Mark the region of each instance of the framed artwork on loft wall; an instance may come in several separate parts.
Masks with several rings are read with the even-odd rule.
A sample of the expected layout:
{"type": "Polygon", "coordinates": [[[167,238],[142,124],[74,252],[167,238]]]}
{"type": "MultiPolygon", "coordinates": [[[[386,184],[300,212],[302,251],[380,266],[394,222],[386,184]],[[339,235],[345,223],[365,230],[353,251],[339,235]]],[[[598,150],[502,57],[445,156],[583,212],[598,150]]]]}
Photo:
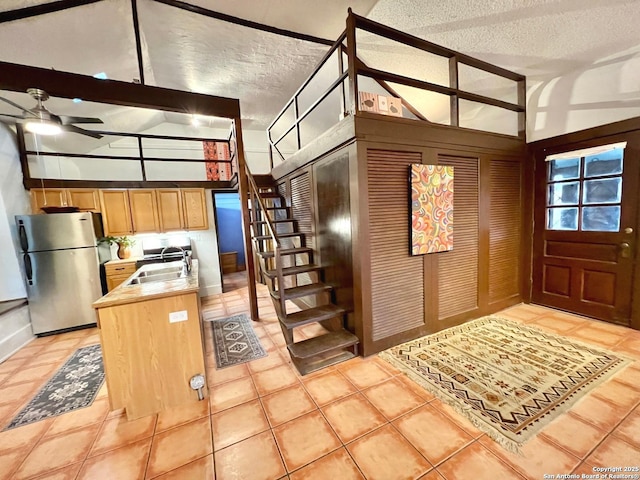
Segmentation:
{"type": "Polygon", "coordinates": [[[411,208],[411,255],[418,255],[453,250],[453,209],[454,187],[454,166],[412,164],[410,168],[411,208]]]}

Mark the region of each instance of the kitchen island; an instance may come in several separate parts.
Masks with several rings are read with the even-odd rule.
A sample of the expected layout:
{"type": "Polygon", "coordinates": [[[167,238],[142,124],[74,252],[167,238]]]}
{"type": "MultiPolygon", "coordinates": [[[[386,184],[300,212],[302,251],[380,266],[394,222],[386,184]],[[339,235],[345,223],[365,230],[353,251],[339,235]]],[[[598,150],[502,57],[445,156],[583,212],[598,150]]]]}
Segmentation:
{"type": "Polygon", "coordinates": [[[102,347],[105,372],[111,410],[124,408],[129,420],[155,413],[177,406],[195,402],[207,397],[206,380],[200,392],[191,388],[190,381],[196,375],[205,375],[202,326],[200,315],[198,271],[198,262],[194,259],[191,272],[187,272],[181,261],[143,266],[116,288],[94,303],[102,347]]]}

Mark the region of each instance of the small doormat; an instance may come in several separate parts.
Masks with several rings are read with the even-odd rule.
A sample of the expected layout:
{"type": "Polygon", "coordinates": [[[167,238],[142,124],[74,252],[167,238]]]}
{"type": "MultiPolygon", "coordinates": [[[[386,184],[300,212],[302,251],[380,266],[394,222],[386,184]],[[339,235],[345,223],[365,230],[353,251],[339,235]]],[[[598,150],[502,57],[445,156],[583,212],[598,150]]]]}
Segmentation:
{"type": "Polygon", "coordinates": [[[268,355],[262,346],[252,327],[250,318],[245,314],[240,314],[228,318],[217,320],[212,320],[214,348],[217,368],[219,369],[258,359],[268,355]]]}
{"type": "Polygon", "coordinates": [[[40,390],[36,395],[18,414],[5,429],[6,430],[28,424],[65,413],[91,405],[104,381],[104,372],[100,344],[79,348],[40,390]]]}
{"type": "Polygon", "coordinates": [[[487,434],[508,450],[516,452],[521,445],[595,386],[606,380],[630,362],[603,349],[497,317],[490,316],[466,323],[392,348],[380,353],[381,357],[406,373],[411,379],[467,417],[479,429],[487,434]]]}

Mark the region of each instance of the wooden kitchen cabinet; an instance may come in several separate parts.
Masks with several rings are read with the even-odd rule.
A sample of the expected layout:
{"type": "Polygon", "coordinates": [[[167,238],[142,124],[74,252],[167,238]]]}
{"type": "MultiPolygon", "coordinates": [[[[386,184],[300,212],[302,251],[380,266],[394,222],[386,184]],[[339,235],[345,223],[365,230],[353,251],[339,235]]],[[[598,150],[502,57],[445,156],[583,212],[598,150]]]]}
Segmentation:
{"type": "Polygon", "coordinates": [[[113,260],[105,263],[105,272],[108,291],[112,290],[118,286],[136,271],[136,260],[113,260]]]}
{"type": "Polygon", "coordinates": [[[180,189],[157,189],[156,192],[160,227],[160,231],[165,232],[185,229],[185,223],[182,198],[180,189]]]}
{"type": "Polygon", "coordinates": [[[98,190],[92,189],[67,189],[66,192],[67,204],[70,206],[76,206],[82,211],[101,212],[98,190]]]}
{"type": "Polygon", "coordinates": [[[204,189],[194,188],[192,189],[182,189],[182,194],[185,223],[185,229],[190,230],[204,230],[208,229],[208,218],[205,191],[204,189]]]}
{"type": "Polygon", "coordinates": [[[132,226],[135,233],[152,233],[160,231],[160,226],[158,216],[158,206],[156,198],[156,191],[153,189],[137,189],[133,190],[129,190],[129,199],[131,211],[132,226]]]}
{"type": "Polygon", "coordinates": [[[30,193],[31,197],[32,213],[43,213],[40,207],[47,206],[73,206],[78,207],[80,211],[87,211],[100,212],[100,205],[98,191],[94,189],[78,189],[47,188],[43,189],[31,189],[30,193]]]}
{"type": "Polygon", "coordinates": [[[102,210],[102,216],[105,236],[118,236],[129,235],[133,233],[133,227],[130,208],[129,193],[128,189],[112,189],[108,190],[100,190],[99,193],[102,210]]]}

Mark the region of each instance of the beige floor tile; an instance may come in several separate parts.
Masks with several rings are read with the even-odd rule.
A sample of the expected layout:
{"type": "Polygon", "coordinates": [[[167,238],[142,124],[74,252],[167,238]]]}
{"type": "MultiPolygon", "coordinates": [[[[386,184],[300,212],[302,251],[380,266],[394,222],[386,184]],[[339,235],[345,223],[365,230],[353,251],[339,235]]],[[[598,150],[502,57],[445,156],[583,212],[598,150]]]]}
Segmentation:
{"type": "Polygon", "coordinates": [[[75,350],[79,345],[81,341],[80,338],[70,338],[68,339],[55,341],[47,345],[42,351],[42,353],[50,353],[54,351],[69,350],[75,350]]]}
{"type": "Polygon", "coordinates": [[[594,466],[586,462],[582,462],[573,472],[570,473],[575,474],[576,474],[582,479],[586,479],[591,478],[587,476],[589,475],[593,475],[597,473],[593,471],[594,466]],[[581,475],[585,475],[584,477],[581,475]]]}
{"type": "Polygon", "coordinates": [[[447,417],[428,405],[426,405],[405,415],[393,422],[396,427],[413,446],[433,465],[438,464],[473,441],[472,437],[447,417]]]}
{"type": "Polygon", "coordinates": [[[640,391],[640,365],[632,365],[617,373],[613,378],[613,380],[624,384],[636,390],[640,391]]]}
{"type": "Polygon", "coordinates": [[[16,358],[10,357],[10,358],[1,363],[0,364],[0,374],[12,373],[16,371],[26,363],[27,358],[16,358]]]}
{"type": "Polygon", "coordinates": [[[155,433],[159,433],[169,429],[192,421],[201,418],[209,416],[209,405],[207,400],[193,402],[182,406],[169,409],[159,413],[158,415],[155,433]]]}
{"type": "Polygon", "coordinates": [[[545,427],[539,434],[565,449],[566,451],[579,458],[584,459],[604,438],[608,433],[586,422],[579,417],[569,414],[564,414],[545,427]],[[571,432],[570,436],[566,432],[571,432]]]}
{"type": "Polygon", "coordinates": [[[528,325],[533,326],[541,326],[546,327],[559,334],[563,334],[584,324],[584,320],[565,318],[559,318],[552,315],[536,318],[535,320],[528,325]]]}
{"type": "Polygon", "coordinates": [[[213,480],[215,477],[213,454],[208,455],[160,476],[156,477],[156,480],[213,480]]]}
{"type": "Polygon", "coordinates": [[[571,454],[560,448],[555,444],[548,441],[543,437],[539,436],[533,438],[527,441],[520,449],[521,454],[516,454],[509,452],[493,440],[485,435],[479,439],[479,442],[506,463],[526,477],[538,479],[542,479],[545,473],[550,471],[557,472],[570,472],[574,469],[581,463],[581,459],[571,454]]]}
{"type": "Polygon", "coordinates": [[[232,408],[219,413],[212,415],[211,419],[213,435],[214,451],[220,450],[228,446],[269,429],[270,428],[262,407],[261,402],[257,399],[232,408]]]}
{"type": "Polygon", "coordinates": [[[151,438],[145,439],[90,458],[84,463],[78,476],[78,480],[86,480],[103,479],[111,478],[121,480],[138,480],[143,479],[151,446],[151,438]]]}
{"type": "Polygon", "coordinates": [[[353,384],[346,379],[339,371],[333,371],[326,374],[320,375],[313,377],[308,380],[303,379],[303,383],[306,389],[318,405],[321,406],[354,393],[358,391],[353,384]]]}
{"type": "Polygon", "coordinates": [[[351,457],[344,447],[333,452],[291,474],[290,480],[326,480],[330,479],[341,480],[364,480],[364,478],[351,457]]]}
{"type": "Polygon", "coordinates": [[[281,457],[271,432],[267,431],[215,452],[215,471],[217,480],[239,480],[243,479],[260,480],[275,480],[283,477],[286,473],[281,457]]]}
{"type": "Polygon", "coordinates": [[[16,449],[22,449],[26,447],[33,447],[44,435],[50,427],[53,420],[52,418],[0,432],[0,452],[4,452],[16,449]]]}
{"type": "Polygon", "coordinates": [[[425,404],[425,399],[419,396],[411,390],[406,388],[405,383],[395,377],[389,380],[365,390],[362,392],[365,396],[387,419],[392,420],[420,406],[425,404]]]}
{"type": "Polygon", "coordinates": [[[359,389],[364,389],[379,383],[391,377],[391,375],[384,370],[373,361],[365,361],[360,364],[343,369],[339,365],[338,368],[345,376],[345,377],[359,389]]]}
{"type": "Polygon", "coordinates": [[[624,337],[615,347],[615,351],[640,360],[640,339],[635,337],[628,338],[630,337],[624,337]]]}
{"type": "Polygon", "coordinates": [[[0,397],[0,405],[6,404],[10,404],[18,402],[23,402],[33,396],[44,381],[44,380],[10,385],[3,385],[0,397]]]}
{"type": "Polygon", "coordinates": [[[479,443],[474,442],[457,454],[442,464],[437,467],[437,471],[447,480],[484,480],[507,479],[513,480],[525,478],[499,459],[479,443]]]}
{"type": "Polygon", "coordinates": [[[368,480],[379,480],[415,479],[428,472],[432,467],[426,459],[391,425],[386,425],[347,445],[347,449],[360,469],[368,480]]]}
{"type": "Polygon", "coordinates": [[[26,359],[28,360],[35,357],[46,345],[40,344],[33,345],[33,343],[29,343],[13,354],[11,357],[12,360],[19,359],[26,359]]]}
{"type": "Polygon", "coordinates": [[[216,413],[259,397],[251,377],[244,377],[244,378],[219,385],[210,390],[210,407],[211,413],[216,413]]]}
{"type": "Polygon", "coordinates": [[[419,478],[419,480],[445,480],[443,476],[438,473],[436,469],[434,469],[430,471],[425,475],[419,478]]]}
{"type": "Polygon", "coordinates": [[[640,448],[633,446],[618,438],[613,436],[608,436],[585,461],[595,466],[639,466],[640,452],[640,448]]]}
{"type": "Polygon", "coordinates": [[[459,413],[449,405],[444,403],[440,399],[435,399],[428,404],[431,406],[454,422],[457,425],[474,438],[478,438],[483,435],[483,432],[481,431],[472,424],[469,419],[459,413]]]}
{"type": "Polygon", "coordinates": [[[281,389],[295,385],[299,383],[297,376],[295,375],[290,367],[286,365],[284,365],[273,368],[257,373],[252,376],[257,390],[260,396],[267,395],[281,389]]]}
{"type": "Polygon", "coordinates": [[[577,339],[597,346],[603,346],[609,348],[617,344],[623,339],[623,333],[618,334],[608,331],[601,328],[597,328],[593,326],[586,327],[581,327],[568,333],[568,334],[577,339]]]}
{"type": "Polygon", "coordinates": [[[346,444],[388,422],[387,420],[362,394],[358,393],[349,396],[327,405],[321,409],[327,419],[342,442],[346,444]]]}
{"type": "Polygon", "coordinates": [[[95,424],[88,427],[59,435],[42,439],[29,454],[15,476],[15,480],[22,480],[43,474],[55,469],[65,467],[83,460],[87,455],[95,438],[96,438],[99,428],[99,424],[95,424]]]}
{"type": "Polygon", "coordinates": [[[319,411],[315,411],[272,429],[288,472],[293,471],[314,461],[341,446],[341,443],[327,422],[319,411]]]}
{"type": "Polygon", "coordinates": [[[102,424],[108,413],[109,406],[109,402],[106,397],[101,399],[96,399],[90,406],[72,411],[61,415],[54,418],[52,425],[46,433],[45,437],[56,435],[93,424],[102,424]]]}
{"type": "Polygon", "coordinates": [[[212,438],[209,418],[202,418],[192,422],[166,431],[154,436],[146,474],[146,478],[153,478],[187,464],[212,452],[212,438]]]}
{"type": "Polygon", "coordinates": [[[89,457],[101,454],[125,445],[139,441],[152,436],[155,428],[157,416],[153,415],[134,420],[128,421],[124,415],[108,419],[102,424],[100,431],[90,452],[89,457]]]}
{"type": "Polygon", "coordinates": [[[24,450],[14,450],[6,452],[0,451],[0,480],[9,480],[14,472],[18,469],[28,452],[24,450]]]}
{"type": "Polygon", "coordinates": [[[82,466],[82,462],[79,462],[68,466],[61,469],[56,470],[34,478],[33,480],[76,480],[79,472],[82,466]]]}
{"type": "Polygon", "coordinates": [[[637,407],[611,434],[621,439],[635,447],[640,448],[640,407],[637,407]]]}
{"type": "Polygon", "coordinates": [[[74,350],[71,349],[67,350],[58,350],[48,353],[41,353],[35,357],[28,360],[28,366],[46,365],[50,365],[55,364],[56,368],[61,367],[64,362],[71,356],[74,350]]]}
{"type": "Polygon", "coordinates": [[[312,411],[318,408],[301,384],[298,384],[279,391],[273,394],[262,397],[261,400],[268,420],[271,426],[274,427],[312,411]]]}
{"type": "Polygon", "coordinates": [[[640,403],[640,391],[626,384],[615,381],[608,381],[590,392],[592,394],[597,397],[607,401],[625,409],[630,409],[636,406],[640,403]]]}

